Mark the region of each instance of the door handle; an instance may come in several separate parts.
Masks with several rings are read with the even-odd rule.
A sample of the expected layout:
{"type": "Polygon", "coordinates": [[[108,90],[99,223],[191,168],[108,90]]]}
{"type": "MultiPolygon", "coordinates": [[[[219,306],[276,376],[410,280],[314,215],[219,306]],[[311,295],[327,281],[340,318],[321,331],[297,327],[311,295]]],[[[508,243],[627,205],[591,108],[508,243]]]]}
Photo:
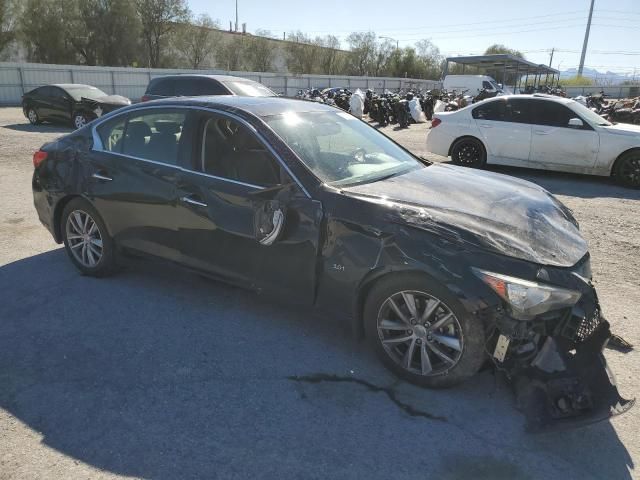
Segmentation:
{"type": "Polygon", "coordinates": [[[110,181],[114,180],[112,178],[97,172],[91,175],[92,178],[102,181],[110,181]]]}
{"type": "Polygon", "coordinates": [[[547,135],[553,132],[553,130],[546,130],[548,131],[540,130],[535,130],[534,133],[540,135],[547,135]]]}
{"type": "Polygon", "coordinates": [[[490,125],[484,124],[480,124],[478,125],[482,128],[494,128],[490,125]]]}
{"type": "Polygon", "coordinates": [[[196,206],[201,207],[206,207],[209,206],[205,203],[195,199],[191,196],[182,196],[180,200],[185,203],[196,206]]]}

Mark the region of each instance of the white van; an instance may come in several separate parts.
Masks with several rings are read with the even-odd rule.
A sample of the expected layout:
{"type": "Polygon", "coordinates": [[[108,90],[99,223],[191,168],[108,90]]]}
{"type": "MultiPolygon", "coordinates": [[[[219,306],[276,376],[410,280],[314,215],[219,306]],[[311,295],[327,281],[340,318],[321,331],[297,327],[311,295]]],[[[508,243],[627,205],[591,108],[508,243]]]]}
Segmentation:
{"type": "Polygon", "coordinates": [[[467,95],[476,96],[483,88],[492,93],[503,93],[503,89],[492,77],[484,75],[448,75],[444,78],[443,85],[443,89],[449,92],[454,90],[459,93],[460,93],[466,90],[465,94],[467,95]]]}

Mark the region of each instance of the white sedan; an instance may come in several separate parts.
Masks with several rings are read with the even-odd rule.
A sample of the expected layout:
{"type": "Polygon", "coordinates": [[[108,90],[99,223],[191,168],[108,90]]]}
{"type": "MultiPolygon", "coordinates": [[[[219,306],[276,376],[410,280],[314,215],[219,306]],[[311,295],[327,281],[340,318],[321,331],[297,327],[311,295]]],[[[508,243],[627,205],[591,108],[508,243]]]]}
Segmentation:
{"type": "Polygon", "coordinates": [[[454,163],[477,168],[489,164],[506,165],[605,176],[614,176],[621,184],[640,189],[640,126],[624,124],[613,124],[577,102],[572,100],[548,95],[535,94],[531,95],[510,95],[492,98],[453,112],[442,112],[434,115],[431,128],[427,137],[427,150],[438,155],[451,156],[454,163]]]}

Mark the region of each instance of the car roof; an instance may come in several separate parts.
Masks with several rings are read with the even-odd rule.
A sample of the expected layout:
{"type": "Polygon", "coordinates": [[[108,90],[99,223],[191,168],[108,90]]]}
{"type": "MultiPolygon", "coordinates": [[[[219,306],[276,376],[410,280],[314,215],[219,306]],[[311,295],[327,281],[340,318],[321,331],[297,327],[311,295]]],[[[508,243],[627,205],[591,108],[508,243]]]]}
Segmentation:
{"type": "Polygon", "coordinates": [[[165,79],[170,78],[170,79],[189,78],[206,78],[216,80],[221,82],[228,81],[241,81],[254,82],[253,80],[242,77],[229,75],[200,74],[171,74],[159,76],[152,78],[152,81],[161,79],[165,79]]]}
{"type": "Polygon", "coordinates": [[[81,87],[88,88],[96,88],[97,90],[97,87],[91,85],[83,84],[52,84],[50,85],[45,85],[48,86],[52,86],[61,88],[67,90],[65,89],[81,87]]]}
{"type": "Polygon", "coordinates": [[[178,106],[194,106],[210,108],[218,108],[226,111],[239,110],[244,111],[259,117],[281,114],[285,112],[340,112],[336,108],[325,104],[305,100],[280,97],[251,97],[227,95],[218,96],[175,97],[149,101],[142,104],[137,104],[134,106],[148,105],[173,107],[178,106]]]}
{"type": "Polygon", "coordinates": [[[493,101],[503,99],[530,99],[549,100],[564,104],[572,103],[574,101],[572,99],[546,94],[534,93],[536,94],[517,94],[503,95],[490,98],[484,101],[493,101]]]}

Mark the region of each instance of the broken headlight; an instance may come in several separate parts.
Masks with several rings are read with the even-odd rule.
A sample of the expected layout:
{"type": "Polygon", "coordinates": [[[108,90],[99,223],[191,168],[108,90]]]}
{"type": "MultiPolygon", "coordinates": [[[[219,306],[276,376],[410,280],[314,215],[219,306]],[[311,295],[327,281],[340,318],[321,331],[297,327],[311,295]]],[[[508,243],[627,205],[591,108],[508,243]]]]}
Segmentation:
{"type": "Polygon", "coordinates": [[[478,269],[472,268],[473,272],[477,276],[503,299],[509,306],[513,317],[520,320],[528,320],[546,312],[572,306],[577,303],[581,296],[580,292],[544,284],[478,269]]]}

